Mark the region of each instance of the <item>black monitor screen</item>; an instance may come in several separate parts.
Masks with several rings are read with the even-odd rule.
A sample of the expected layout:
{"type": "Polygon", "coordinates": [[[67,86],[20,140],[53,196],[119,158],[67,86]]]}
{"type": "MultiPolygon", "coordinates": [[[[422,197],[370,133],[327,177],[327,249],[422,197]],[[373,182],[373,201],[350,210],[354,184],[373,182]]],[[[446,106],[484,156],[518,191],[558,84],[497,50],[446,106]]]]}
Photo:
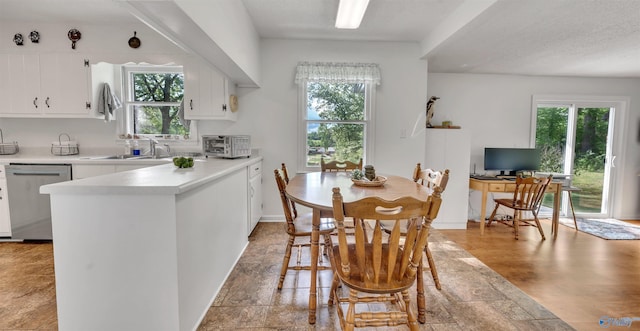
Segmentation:
{"type": "Polygon", "coordinates": [[[503,175],[505,171],[509,171],[513,175],[516,171],[525,170],[538,170],[540,165],[540,150],[529,148],[485,148],[484,157],[484,170],[500,170],[503,175]]]}

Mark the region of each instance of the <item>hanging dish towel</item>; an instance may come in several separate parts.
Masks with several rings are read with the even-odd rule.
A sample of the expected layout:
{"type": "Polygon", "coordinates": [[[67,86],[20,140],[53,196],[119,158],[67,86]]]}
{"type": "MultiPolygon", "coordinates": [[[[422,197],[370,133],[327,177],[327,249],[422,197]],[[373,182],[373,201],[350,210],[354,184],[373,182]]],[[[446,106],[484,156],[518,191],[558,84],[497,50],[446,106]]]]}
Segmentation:
{"type": "Polygon", "coordinates": [[[190,126],[191,120],[185,119],[184,106],[184,100],[182,100],[178,110],[178,117],[179,123],[188,129],[190,128],[190,126]]]}
{"type": "Polygon", "coordinates": [[[106,122],[110,121],[115,120],[115,111],[123,106],[121,105],[119,100],[111,91],[110,87],[108,83],[104,83],[99,98],[98,103],[97,110],[99,114],[104,114],[106,122]]]}

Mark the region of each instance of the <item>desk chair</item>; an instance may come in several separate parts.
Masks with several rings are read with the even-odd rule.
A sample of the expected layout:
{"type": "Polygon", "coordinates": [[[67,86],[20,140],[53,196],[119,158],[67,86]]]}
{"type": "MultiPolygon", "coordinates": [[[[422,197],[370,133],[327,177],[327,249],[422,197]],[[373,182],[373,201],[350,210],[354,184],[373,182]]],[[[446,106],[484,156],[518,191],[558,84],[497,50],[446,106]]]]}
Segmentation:
{"type": "Polygon", "coordinates": [[[359,163],[355,163],[350,161],[331,161],[325,164],[324,158],[321,158],[321,172],[330,172],[349,171],[357,169],[362,171],[363,166],[363,162],[362,157],[359,161],[359,163]]]}
{"type": "Polygon", "coordinates": [[[330,292],[329,305],[336,305],[342,330],[353,330],[355,326],[361,327],[378,326],[393,326],[405,324],[412,330],[419,330],[418,323],[408,290],[416,280],[422,258],[422,252],[425,248],[431,223],[437,216],[441,202],[439,187],[426,201],[408,197],[402,197],[390,202],[376,197],[370,197],[352,202],[345,203],[338,187],[333,189],[333,211],[338,233],[338,245],[334,246],[330,256],[334,270],[334,278],[330,292]],[[375,220],[371,240],[367,240],[364,235],[365,229],[360,222],[355,222],[355,242],[349,244],[344,224],[345,217],[351,217],[355,220],[375,220]],[[394,304],[395,311],[382,311],[378,308],[373,311],[356,310],[356,305],[364,303],[363,309],[376,302],[394,304]],[[381,220],[395,222],[389,236],[382,236],[381,220]],[[401,221],[406,221],[406,237],[401,236],[401,221]],[[348,303],[346,314],[341,306],[348,303]],[[340,296],[345,290],[349,292],[348,296],[340,296]],[[340,289],[339,284],[345,285],[340,289]]]}
{"type": "MultiPolygon", "coordinates": [[[[285,277],[288,270],[311,270],[311,265],[301,265],[301,253],[303,247],[310,248],[310,244],[312,228],[312,213],[308,213],[298,216],[297,211],[292,214],[292,208],[295,212],[295,205],[290,201],[285,192],[286,186],[285,176],[286,168],[283,163],[284,171],[277,169],[274,170],[275,179],[278,187],[282,203],[287,226],[286,231],[289,236],[286,247],[282,265],[281,272],[278,284],[278,290],[282,289],[285,277]],[[307,242],[297,244],[298,251],[296,264],[292,266],[289,265],[292,250],[296,237],[307,237],[307,242]]],[[[320,225],[319,233],[324,237],[324,250],[331,248],[331,233],[335,230],[335,226],[332,221],[323,220],[320,225]]],[[[330,270],[331,266],[326,266],[318,265],[318,270],[330,270]]],[[[319,261],[311,261],[311,263],[316,263],[319,261]]]]}
{"type": "Polygon", "coordinates": [[[546,239],[538,218],[538,211],[543,197],[548,185],[552,179],[551,175],[547,177],[533,177],[523,178],[519,176],[516,179],[516,187],[514,193],[513,198],[499,199],[495,199],[495,207],[486,226],[490,226],[494,218],[499,207],[502,206],[513,209],[513,224],[515,235],[515,239],[518,240],[519,232],[519,223],[523,222],[529,225],[533,225],[537,227],[542,238],[542,241],[546,239]],[[523,211],[528,211],[532,213],[534,217],[535,225],[525,220],[520,219],[523,211]]]}

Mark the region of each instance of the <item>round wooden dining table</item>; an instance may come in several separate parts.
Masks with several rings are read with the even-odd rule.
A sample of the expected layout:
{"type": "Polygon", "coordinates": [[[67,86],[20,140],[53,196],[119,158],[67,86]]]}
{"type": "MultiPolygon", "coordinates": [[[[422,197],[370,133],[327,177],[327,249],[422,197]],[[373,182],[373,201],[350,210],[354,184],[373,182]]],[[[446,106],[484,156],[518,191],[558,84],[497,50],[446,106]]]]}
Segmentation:
{"type": "Polygon", "coordinates": [[[313,223],[311,239],[311,261],[317,261],[311,264],[311,271],[309,301],[309,315],[308,319],[310,324],[315,324],[316,320],[317,292],[317,265],[319,250],[319,230],[321,217],[332,217],[332,199],[334,187],[339,187],[344,201],[349,202],[373,196],[388,200],[394,200],[401,197],[410,196],[422,200],[427,200],[429,195],[428,189],[408,178],[397,176],[387,176],[387,181],[381,186],[358,186],[353,183],[348,172],[314,172],[299,174],[290,179],[286,187],[286,194],[295,203],[312,208],[313,212],[313,223]]]}

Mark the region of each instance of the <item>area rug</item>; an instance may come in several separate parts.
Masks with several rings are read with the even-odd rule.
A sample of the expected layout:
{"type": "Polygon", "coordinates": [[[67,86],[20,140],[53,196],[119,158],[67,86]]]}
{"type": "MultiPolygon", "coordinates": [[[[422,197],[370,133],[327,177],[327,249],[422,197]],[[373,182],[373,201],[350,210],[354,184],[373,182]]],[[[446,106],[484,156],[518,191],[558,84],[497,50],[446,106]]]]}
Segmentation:
{"type": "MultiPolygon", "coordinates": [[[[633,225],[625,222],[614,219],[591,219],[577,218],[578,230],[607,240],[636,240],[640,239],[640,226],[633,225]]],[[[574,225],[573,219],[567,218],[560,218],[560,224],[564,225],[571,228],[575,228],[574,225]]]]}

